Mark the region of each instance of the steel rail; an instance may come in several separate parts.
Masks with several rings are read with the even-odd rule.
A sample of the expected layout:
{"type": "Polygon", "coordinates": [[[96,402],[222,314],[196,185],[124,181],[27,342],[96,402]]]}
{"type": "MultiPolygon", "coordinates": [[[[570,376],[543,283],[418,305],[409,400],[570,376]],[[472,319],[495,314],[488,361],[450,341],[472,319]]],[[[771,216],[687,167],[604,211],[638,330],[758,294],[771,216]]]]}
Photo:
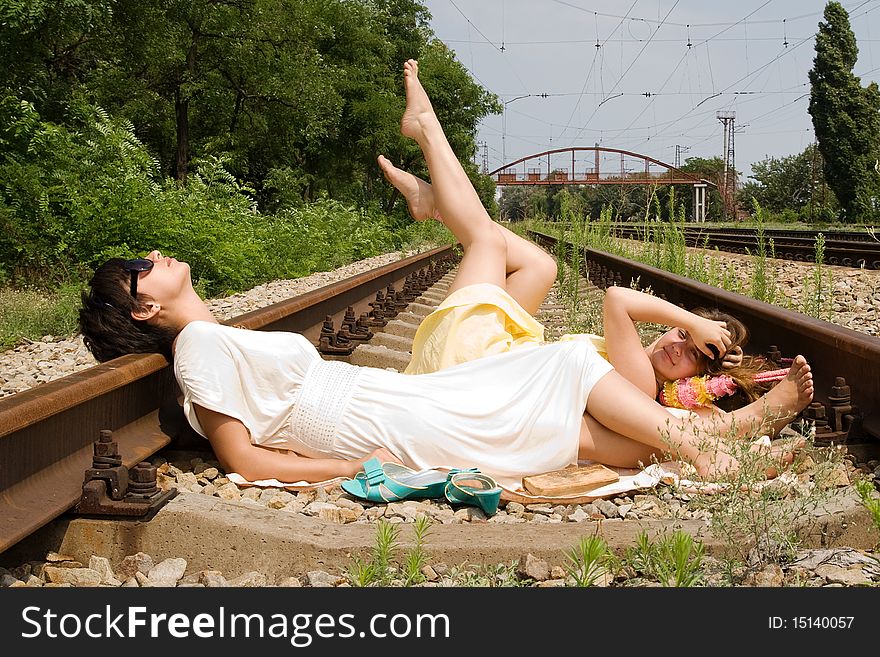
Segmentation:
{"type": "MultiPolygon", "coordinates": [[[[91,466],[94,444],[103,428],[112,431],[125,467],[131,467],[172,443],[184,445],[195,438],[178,402],[179,389],[166,359],[155,354],[140,354],[121,357],[0,400],[0,554],[74,506],[82,493],[85,470],[91,466]]],[[[233,318],[223,323],[258,330],[279,330],[301,332],[315,344],[327,315],[339,322],[350,305],[357,313],[368,312],[377,292],[402,283],[407,276],[452,253],[448,245],[415,255],[284,301],[233,318]]]]}
{"type": "MultiPolygon", "coordinates": [[[[806,238],[814,240],[819,233],[823,234],[827,240],[838,240],[846,242],[868,242],[877,243],[877,239],[870,234],[866,228],[864,231],[839,230],[764,228],[765,237],[782,238],[806,238]]],[[[730,235],[755,235],[756,229],[752,227],[729,227],[715,226],[710,222],[701,224],[685,224],[684,229],[730,235]]],[[[611,222],[611,229],[638,230],[644,228],[644,223],[638,222],[611,222]]],[[[650,225],[662,225],[667,222],[661,222],[650,225]]]]}
{"type": "MultiPolygon", "coordinates": [[[[880,244],[866,233],[846,232],[798,231],[772,230],[764,230],[765,250],[770,251],[769,241],[773,240],[775,258],[811,262],[815,260],[816,239],[821,232],[824,237],[824,263],[857,268],[864,266],[870,269],[880,269],[880,244]]],[[[752,229],[705,228],[689,226],[684,228],[684,237],[687,245],[693,247],[717,248],[724,251],[744,253],[748,250],[754,251],[759,247],[757,233],[752,229]]],[[[644,226],[626,225],[612,225],[613,235],[634,239],[643,239],[644,226]]]]}
{"type": "MultiPolygon", "coordinates": [[[[858,419],[849,435],[852,439],[875,441],[880,439],[880,338],[871,336],[796,312],[787,310],[631,260],[588,248],[583,251],[584,264],[598,274],[593,282],[603,287],[612,278],[613,284],[628,286],[636,279],[641,288],[651,287],[654,293],[686,308],[703,307],[716,307],[742,320],[750,331],[749,353],[763,354],[777,347],[788,357],[802,353],[809,361],[816,383],[815,401],[829,408],[836,402],[835,386],[841,387],[837,377],[842,377],[850,388],[852,409],[849,413],[858,419]]],[[[557,247],[557,237],[531,231],[530,237],[553,253],[557,247]]]]}

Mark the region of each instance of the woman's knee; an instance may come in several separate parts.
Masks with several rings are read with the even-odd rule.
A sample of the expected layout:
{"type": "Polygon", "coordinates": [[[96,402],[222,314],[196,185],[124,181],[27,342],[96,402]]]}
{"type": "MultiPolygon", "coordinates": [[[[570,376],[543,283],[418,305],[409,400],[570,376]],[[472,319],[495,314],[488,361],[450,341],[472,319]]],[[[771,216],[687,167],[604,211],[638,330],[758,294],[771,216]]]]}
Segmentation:
{"type": "Polygon", "coordinates": [[[488,222],[485,226],[475,231],[471,243],[465,246],[466,249],[478,244],[481,250],[487,251],[495,253],[506,260],[507,254],[507,243],[502,232],[492,222],[488,222]]]}
{"type": "Polygon", "coordinates": [[[550,287],[556,281],[558,270],[556,259],[545,252],[542,252],[540,256],[536,259],[536,271],[543,281],[545,281],[550,287]]]}

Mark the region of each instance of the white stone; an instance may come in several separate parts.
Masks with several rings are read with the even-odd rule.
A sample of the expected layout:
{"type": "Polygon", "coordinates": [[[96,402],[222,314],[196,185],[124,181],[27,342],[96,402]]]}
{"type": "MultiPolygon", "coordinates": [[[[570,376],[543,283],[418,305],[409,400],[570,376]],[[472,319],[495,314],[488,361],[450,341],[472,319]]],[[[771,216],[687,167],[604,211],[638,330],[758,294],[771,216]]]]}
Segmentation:
{"type": "Polygon", "coordinates": [[[157,587],[174,587],[183,576],[187,566],[187,560],[180,558],[170,558],[164,560],[149,570],[148,577],[151,585],[157,587]]]}

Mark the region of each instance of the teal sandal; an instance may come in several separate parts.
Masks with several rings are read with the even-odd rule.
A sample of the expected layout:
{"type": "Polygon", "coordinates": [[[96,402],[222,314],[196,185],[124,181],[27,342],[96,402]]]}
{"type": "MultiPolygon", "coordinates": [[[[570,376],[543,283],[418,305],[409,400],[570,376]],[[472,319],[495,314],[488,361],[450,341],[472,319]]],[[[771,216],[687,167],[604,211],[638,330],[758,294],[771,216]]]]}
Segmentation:
{"type": "Polygon", "coordinates": [[[352,479],[345,480],[340,484],[344,491],[356,498],[376,503],[388,503],[407,499],[446,498],[451,504],[465,504],[477,506],[490,516],[497,512],[501,491],[492,478],[480,472],[478,468],[462,469],[453,469],[447,472],[433,469],[417,471],[396,463],[381,463],[374,457],[363,464],[363,470],[352,479]]]}
{"type": "Polygon", "coordinates": [[[363,472],[358,473],[355,478],[342,481],[341,488],[354,497],[376,503],[396,502],[405,499],[442,497],[448,480],[448,473],[434,470],[415,471],[405,466],[394,463],[380,463],[378,459],[372,458],[363,464],[363,472]]]}
{"type": "Polygon", "coordinates": [[[467,471],[454,471],[450,472],[449,480],[444,489],[444,495],[451,504],[464,504],[477,506],[484,511],[487,516],[493,516],[497,511],[502,490],[490,476],[481,473],[475,469],[467,471]]]}

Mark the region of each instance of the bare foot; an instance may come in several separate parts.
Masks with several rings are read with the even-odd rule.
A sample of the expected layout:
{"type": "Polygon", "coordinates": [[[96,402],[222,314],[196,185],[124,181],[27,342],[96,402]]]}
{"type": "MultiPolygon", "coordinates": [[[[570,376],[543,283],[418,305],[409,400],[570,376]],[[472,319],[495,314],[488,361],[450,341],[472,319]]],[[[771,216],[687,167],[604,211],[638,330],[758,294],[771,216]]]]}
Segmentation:
{"type": "Polygon", "coordinates": [[[763,398],[767,418],[771,425],[771,430],[774,435],[791,421],[805,408],[809,405],[813,398],[813,379],[810,366],[802,355],[798,355],[794,360],[787,376],[773,387],[763,398]]]}
{"type": "MultiPolygon", "coordinates": [[[[796,455],[806,444],[806,440],[802,438],[795,440],[779,440],[772,443],[765,437],[751,443],[748,448],[750,452],[763,455],[759,465],[764,471],[765,479],[772,479],[778,476],[780,468],[784,468],[792,464],[796,455]]],[[[707,480],[711,480],[726,475],[731,475],[739,469],[739,462],[735,457],[725,451],[720,444],[714,453],[704,452],[694,459],[693,464],[699,475],[707,480]]]]}
{"type": "Polygon", "coordinates": [[[754,441],[750,446],[750,451],[763,454],[766,460],[764,462],[766,479],[771,479],[778,476],[778,468],[784,468],[792,464],[797,453],[806,446],[806,440],[802,437],[794,440],[782,439],[766,443],[766,437],[759,441],[754,441]]]}
{"type": "Polygon", "coordinates": [[[379,155],[377,161],[387,180],[405,197],[411,215],[417,222],[432,218],[439,218],[435,213],[433,192],[430,184],[408,172],[402,170],[396,167],[383,155],[379,155]]]}
{"type": "Polygon", "coordinates": [[[403,73],[406,96],[406,108],[401,120],[401,134],[419,141],[424,134],[426,127],[434,124],[439,125],[431,103],[425,91],[418,78],[418,65],[416,60],[410,59],[405,62],[403,73]]]}

